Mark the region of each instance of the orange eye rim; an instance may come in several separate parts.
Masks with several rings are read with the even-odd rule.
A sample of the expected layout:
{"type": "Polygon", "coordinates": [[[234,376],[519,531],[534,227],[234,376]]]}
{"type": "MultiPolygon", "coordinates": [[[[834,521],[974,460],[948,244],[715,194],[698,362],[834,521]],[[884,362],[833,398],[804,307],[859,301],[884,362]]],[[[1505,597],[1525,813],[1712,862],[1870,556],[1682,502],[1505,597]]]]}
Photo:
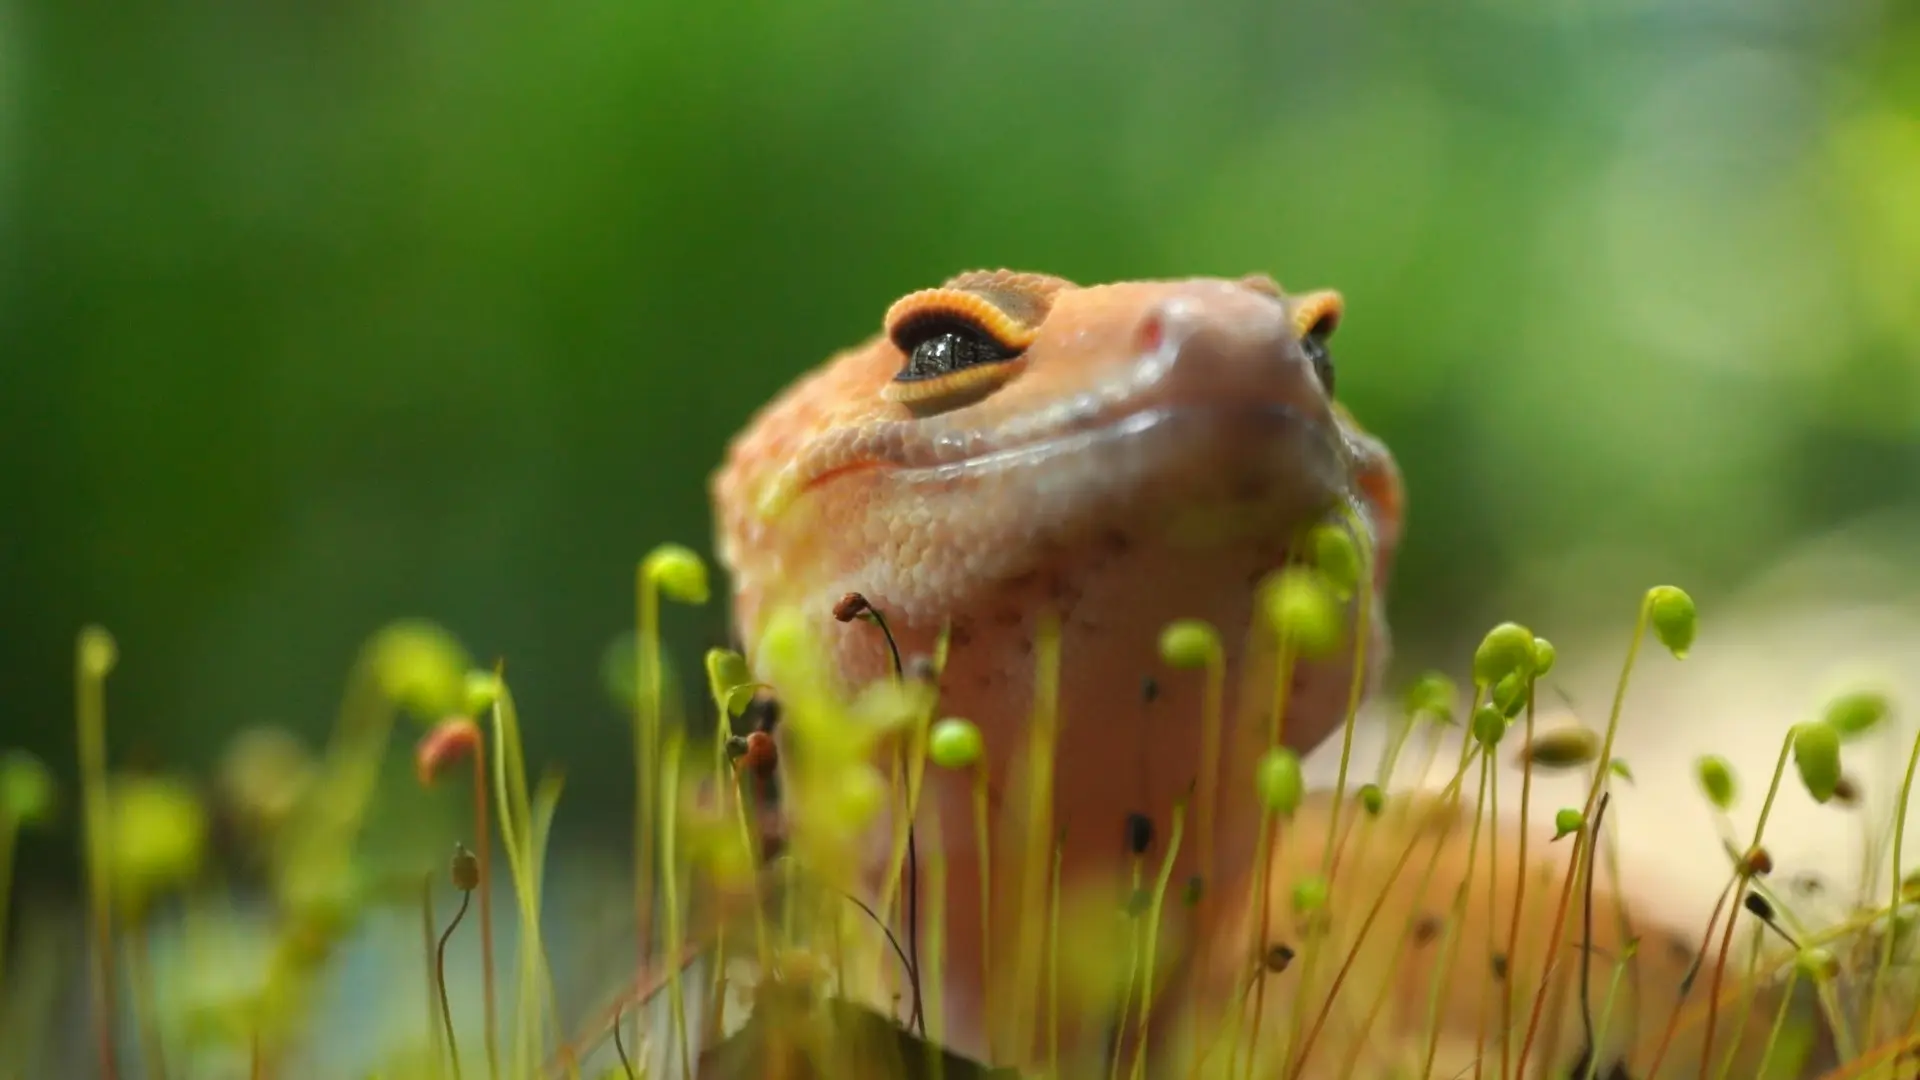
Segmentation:
{"type": "Polygon", "coordinates": [[[898,300],[889,308],[883,321],[886,334],[900,352],[909,356],[920,343],[911,339],[913,330],[931,324],[959,324],[977,331],[1012,355],[1004,359],[976,363],[944,374],[902,381],[897,376],[882,389],[883,397],[919,411],[937,411],[979,400],[1022,372],[1026,366],[1025,351],[1037,337],[1036,329],[1016,318],[982,295],[962,289],[943,287],[917,291],[898,300]]]}
{"type": "Polygon", "coordinates": [[[1297,300],[1293,314],[1293,323],[1296,334],[1303,338],[1316,335],[1324,339],[1330,337],[1336,332],[1344,314],[1344,298],[1337,290],[1323,289],[1305,293],[1297,300]]]}
{"type": "Polygon", "coordinates": [[[972,365],[944,375],[905,382],[889,381],[881,391],[887,399],[920,410],[935,410],[955,407],[981,399],[1009,381],[1026,368],[1026,356],[1022,353],[1006,360],[972,365]]]}
{"type": "Polygon", "coordinates": [[[969,291],[944,287],[917,291],[898,300],[889,308],[883,321],[886,334],[904,352],[909,352],[902,335],[916,326],[930,321],[943,320],[957,321],[970,325],[1012,352],[1023,352],[1037,337],[1036,329],[1017,319],[985,297],[969,291]]]}

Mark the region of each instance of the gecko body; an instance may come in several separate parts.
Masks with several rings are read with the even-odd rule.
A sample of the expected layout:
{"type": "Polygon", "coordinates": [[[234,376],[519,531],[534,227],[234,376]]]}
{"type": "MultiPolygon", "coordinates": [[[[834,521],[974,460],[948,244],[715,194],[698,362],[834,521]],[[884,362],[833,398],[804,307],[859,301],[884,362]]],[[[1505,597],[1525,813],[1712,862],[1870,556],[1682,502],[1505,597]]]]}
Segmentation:
{"type": "MultiPolygon", "coordinates": [[[[1265,277],[1128,282],[1083,288],[1053,276],[997,271],[967,273],[893,303],[877,336],[832,358],[762,410],[735,441],[714,483],[721,558],[733,577],[735,625],[749,654],[770,610],[793,605],[813,620],[850,686],[886,675],[887,645],[870,627],[837,624],[832,607],[847,592],[860,592],[885,616],[904,653],[929,654],[942,627],[952,628],[939,708],[975,722],[983,733],[997,819],[1034,706],[1034,644],[1040,619],[1052,614],[1060,623],[1059,742],[1053,788],[1067,887],[1119,879],[1129,815],[1146,815],[1166,838],[1172,808],[1200,777],[1201,678],[1168,671],[1156,652],[1160,630],[1175,618],[1202,618],[1218,629],[1227,652],[1230,716],[1258,581],[1285,562],[1304,528],[1344,509],[1370,534],[1380,598],[1401,532],[1401,481],[1391,454],[1335,403],[1330,337],[1341,315],[1341,297],[1329,291],[1290,296],[1265,277]]],[[[922,811],[940,814],[950,871],[947,955],[974,956],[980,945],[966,778],[931,771],[922,811]]],[[[1330,662],[1302,666],[1293,683],[1284,741],[1303,750],[1319,742],[1346,714],[1352,650],[1330,662]]],[[[1253,820],[1252,761],[1243,754],[1220,762],[1219,851],[1239,852],[1253,820]]],[[[949,1042],[982,1053],[982,983],[958,960],[945,989],[949,1042]]],[[[1364,662],[1376,670],[1387,653],[1384,620],[1375,610],[1364,662]]],[[[1194,869],[1191,843],[1180,860],[1181,881],[1194,869]]],[[[1018,911],[994,911],[997,926],[1012,926],[1018,911]]]]}

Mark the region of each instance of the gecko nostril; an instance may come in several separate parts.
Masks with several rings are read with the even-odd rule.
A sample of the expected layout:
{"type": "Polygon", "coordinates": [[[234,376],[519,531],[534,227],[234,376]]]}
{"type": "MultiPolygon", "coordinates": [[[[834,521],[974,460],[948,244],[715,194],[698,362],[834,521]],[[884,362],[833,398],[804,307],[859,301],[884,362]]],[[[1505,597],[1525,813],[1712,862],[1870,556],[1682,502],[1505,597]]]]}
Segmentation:
{"type": "Polygon", "coordinates": [[[1155,308],[1142,319],[1134,333],[1134,349],[1137,354],[1146,354],[1157,351],[1164,342],[1166,333],[1165,317],[1159,308],[1155,308]]]}

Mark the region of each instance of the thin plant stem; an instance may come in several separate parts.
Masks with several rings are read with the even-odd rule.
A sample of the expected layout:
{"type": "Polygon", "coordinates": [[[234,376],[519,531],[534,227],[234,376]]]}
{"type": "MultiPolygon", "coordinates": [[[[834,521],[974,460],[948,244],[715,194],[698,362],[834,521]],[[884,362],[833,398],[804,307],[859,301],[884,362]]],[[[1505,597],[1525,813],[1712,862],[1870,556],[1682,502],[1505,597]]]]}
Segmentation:
{"type": "MultiPolygon", "coordinates": [[[[1416,828],[1402,850],[1386,882],[1377,893],[1304,1041],[1289,1075],[1295,1080],[1303,1076],[1308,1056],[1318,1036],[1330,1018],[1333,1005],[1386,902],[1393,894],[1392,889],[1419,848],[1424,830],[1416,828]]],[[[1464,778],[1466,766],[1472,761],[1472,741],[1463,739],[1462,753],[1454,774],[1442,790],[1440,798],[1454,797],[1464,778]]],[[[1432,846],[1424,872],[1413,896],[1423,897],[1431,884],[1443,847],[1437,843],[1432,846]]],[[[1396,968],[1414,931],[1415,922],[1408,919],[1401,929],[1386,969],[1391,971],[1396,968]]],[[[1383,981],[1375,994],[1360,1030],[1368,1030],[1386,1001],[1389,984],[1383,981]]],[[[1355,1039],[1342,1072],[1333,1075],[1352,1075],[1364,1042],[1355,1039]]],[[[1402,807],[1399,812],[1404,816],[1412,813],[1411,808],[1402,807]]]]}
{"type": "Polygon", "coordinates": [[[1028,808],[1019,894],[1020,928],[1014,994],[1015,1053],[1026,1059],[1033,1051],[1033,1023],[1044,943],[1039,940],[1044,928],[1044,898],[1052,834],[1054,756],[1058,739],[1061,650],[1061,631],[1058,614],[1048,612],[1035,633],[1035,715],[1029,729],[1028,808]]]}
{"type": "MultiPolygon", "coordinates": [[[[1889,919],[1900,910],[1903,902],[1902,857],[1906,819],[1917,766],[1920,762],[1920,735],[1916,735],[1909,757],[1903,780],[1900,787],[1892,837],[1892,878],[1889,919]]],[[[1872,977],[1867,1013],[1865,1039],[1870,1044],[1876,1039],[1882,990],[1886,974],[1892,963],[1894,935],[1890,930],[1882,936],[1880,955],[1872,977]]]]}
{"type": "MultiPolygon", "coordinates": [[[[1265,948],[1270,933],[1271,883],[1273,860],[1273,814],[1263,811],[1258,831],[1254,869],[1250,885],[1250,904],[1256,906],[1259,934],[1254,944],[1255,951],[1265,948]]],[[[1257,1066],[1257,1047],[1264,1008],[1265,979],[1256,967],[1255,981],[1250,988],[1253,1010],[1246,1046],[1247,1062],[1247,1076],[1251,1079],[1257,1066]]],[[[1245,1007],[1244,1002],[1236,1011],[1236,1027],[1244,1017],[1245,1007]]],[[[1234,1071],[1234,1058],[1230,1057],[1228,1075],[1230,1080],[1234,1071]]],[[[1233,1054],[1238,1054],[1239,1043],[1236,1031],[1233,1054]]]]}
{"type": "Polygon", "coordinates": [[[1740,1040],[1737,1034],[1746,1028],[1755,998],[1757,986],[1756,979],[1766,931],[1765,923],[1757,923],[1754,928],[1753,942],[1749,954],[1746,974],[1743,985],[1747,991],[1742,997],[1740,1012],[1734,1027],[1735,1037],[1731,1040],[1717,1074],[1718,1080],[1728,1080],[1739,1049],[1740,1040]]]}
{"type": "MultiPolygon", "coordinates": [[[[1507,953],[1510,972],[1517,972],[1520,966],[1519,943],[1520,925],[1526,897],[1526,884],[1531,875],[1527,872],[1529,821],[1533,774],[1531,754],[1522,754],[1522,790],[1520,798],[1516,886],[1508,933],[1507,953]]],[[[1512,1076],[1511,1063],[1513,1044],[1513,1012],[1517,980],[1509,977],[1502,984],[1501,1043],[1501,1078],[1512,1076]]],[[[1536,683],[1529,678],[1527,689],[1526,718],[1526,742],[1530,746],[1534,741],[1536,718],[1536,683]]]]}
{"type": "MultiPolygon", "coordinates": [[[[989,819],[988,765],[984,755],[974,765],[972,771],[972,802],[977,854],[980,897],[980,958],[982,987],[991,988],[994,971],[991,960],[991,913],[994,900],[991,883],[992,842],[989,819]]],[[[994,1032],[998,1025],[990,1020],[987,1026],[989,1057],[994,1057],[994,1032]]]]}
{"type": "Polygon", "coordinates": [[[620,1018],[617,1014],[612,1029],[612,1039],[618,1058],[621,1063],[624,1074],[629,1080],[636,1080],[638,1075],[622,1039],[620,1018]]]}
{"type": "Polygon", "coordinates": [[[1775,1012],[1775,1016],[1757,1066],[1763,1070],[1768,1067],[1786,1022],[1799,976],[1799,968],[1797,964],[1790,967],[1781,995],[1780,1003],[1775,1012]]]}
{"type": "Polygon", "coordinates": [[[642,968],[653,950],[654,826],[655,798],[653,792],[658,773],[657,763],[660,717],[659,597],[648,562],[643,560],[636,570],[635,821],[635,897],[636,941],[642,968]]]}
{"type": "Polygon", "coordinates": [[[925,1041],[931,1062],[930,1074],[933,1080],[944,1080],[944,1058],[939,1049],[944,1031],[944,1014],[941,988],[943,983],[946,911],[946,866],[944,854],[945,846],[939,841],[939,822],[936,815],[930,826],[934,834],[930,843],[926,869],[929,882],[928,937],[926,959],[931,976],[927,984],[928,1001],[927,1010],[930,1033],[925,1041]]]}
{"type": "Polygon", "coordinates": [[[443,996],[440,992],[436,951],[437,935],[434,923],[432,882],[435,875],[430,871],[423,874],[421,894],[421,908],[424,969],[426,987],[427,1025],[431,1062],[431,1075],[436,1079],[441,1076],[444,1050],[441,1010],[443,996]]]}
{"type": "Polygon", "coordinates": [[[91,972],[97,1051],[104,1080],[114,1080],[118,1073],[114,1031],[117,1011],[112,943],[112,909],[109,888],[109,812],[107,788],[104,689],[105,667],[100,654],[113,648],[104,630],[90,628],[79,636],[76,652],[78,758],[84,806],[84,827],[90,922],[94,959],[91,972]]]}
{"type": "MultiPolygon", "coordinates": [[[[1271,887],[1276,831],[1271,814],[1263,814],[1256,865],[1258,869],[1255,884],[1259,905],[1259,933],[1255,950],[1265,950],[1271,934],[1271,887]]],[[[1269,749],[1281,747],[1295,663],[1294,644],[1283,628],[1280,637],[1271,710],[1269,717],[1269,749]]],[[[1250,1079],[1258,1061],[1257,1050],[1262,1028],[1266,980],[1262,977],[1254,987],[1254,1009],[1248,1043],[1248,1066],[1250,1079]]]]}
{"type": "MultiPolygon", "coordinates": [[[[1108,1074],[1109,1080],[1117,1080],[1120,1074],[1121,1050],[1126,1033],[1134,986],[1141,962],[1141,933],[1135,916],[1135,926],[1129,936],[1129,951],[1127,972],[1123,987],[1118,1015],[1113,1025],[1112,1044],[1109,1051],[1108,1074]]],[[[1137,855],[1132,861],[1132,878],[1129,899],[1139,890],[1141,877],[1141,860],[1137,855]]]]}
{"type": "Polygon", "coordinates": [[[143,1074],[155,1080],[165,1080],[168,1074],[164,1043],[158,1025],[157,1002],[148,961],[146,928],[141,921],[130,923],[125,934],[126,967],[141,1050],[143,1074]]]}
{"type": "Polygon", "coordinates": [[[1610,803],[1610,793],[1603,793],[1593,820],[1587,827],[1594,841],[1585,847],[1585,865],[1583,882],[1583,936],[1580,957],[1578,994],[1584,1033],[1590,1057],[1596,1058],[1600,1051],[1594,1027],[1591,1003],[1591,965],[1593,950],[1593,895],[1595,884],[1595,858],[1599,842],[1603,834],[1604,818],[1610,803]]]}
{"type": "MultiPolygon", "coordinates": [[[[678,788],[671,778],[677,778],[684,739],[677,730],[666,744],[666,757],[661,776],[669,781],[661,785],[663,824],[663,859],[666,869],[663,879],[665,914],[669,949],[678,952],[683,945],[677,889],[675,841],[678,788]]],[[[668,994],[683,1080],[693,1080],[684,995],[680,969],[674,967],[669,970],[668,994]]]]}
{"type": "Polygon", "coordinates": [[[1046,974],[1047,986],[1049,1029],[1048,1040],[1048,1077],[1059,1077],[1059,1037],[1060,1033],[1059,992],[1061,883],[1064,843],[1064,837],[1054,846],[1049,901],[1049,928],[1047,970],[1046,974]]]}
{"type": "Polygon", "coordinates": [[[1219,774],[1224,708],[1225,660],[1222,650],[1217,646],[1207,651],[1202,706],[1201,762],[1197,823],[1198,873],[1202,884],[1204,900],[1214,884],[1216,831],[1220,790],[1219,774]]]}
{"type": "MultiPolygon", "coordinates": [[[[1347,705],[1342,727],[1342,744],[1336,784],[1321,862],[1321,875],[1331,892],[1335,886],[1340,854],[1344,847],[1340,829],[1349,780],[1353,745],[1359,710],[1366,686],[1367,648],[1371,630],[1370,621],[1374,599],[1371,546],[1360,539],[1361,569],[1353,638],[1354,643],[1347,705]]],[[[1291,1007],[1286,1045],[1290,1054],[1301,1043],[1307,993],[1296,993],[1291,1007]]],[[[1306,941],[1303,948],[1301,986],[1311,988],[1323,948],[1321,937],[1315,936],[1306,941]]],[[[1354,528],[1355,537],[1364,537],[1366,529],[1354,528]]]]}
{"type": "Polygon", "coordinates": [[[460,1080],[462,1073],[459,1057],[458,1041],[453,1025],[445,975],[445,954],[447,942],[460,924],[470,904],[472,897],[471,891],[463,890],[461,904],[455,916],[440,936],[437,944],[435,958],[435,976],[441,1012],[454,1080],[460,1080]]]}
{"type": "MultiPolygon", "coordinates": [[[[1490,860],[1488,870],[1487,924],[1490,939],[1498,922],[1497,906],[1498,894],[1499,839],[1498,769],[1490,771],[1487,788],[1488,798],[1488,817],[1497,824],[1489,833],[1489,848],[1490,860]]],[[[1488,1016],[1494,1012],[1488,1005],[1486,991],[1490,987],[1482,982],[1483,989],[1476,1035],[1476,1052],[1474,1062],[1475,1080],[1481,1080],[1485,1060],[1485,1039],[1488,1016]]],[[[1510,949],[1505,955],[1505,969],[1496,980],[1503,998],[1512,981],[1511,974],[1514,959],[1510,949]]],[[[1503,1045],[1507,1042],[1507,1031],[1502,1027],[1500,1034],[1503,1045]]],[[[1519,880],[1525,880],[1524,864],[1520,865],[1519,880]]],[[[1465,878],[1469,883],[1472,879],[1471,865],[1465,878]]]]}
{"type": "Polygon", "coordinates": [[[1600,1058],[1599,1044],[1609,1030],[1623,975],[1629,965],[1629,961],[1623,959],[1616,962],[1610,983],[1607,998],[1604,1002],[1598,1036],[1589,1040],[1589,1051],[1582,1075],[1570,1080],[1595,1080],[1600,1058]]]}
{"type": "MultiPolygon", "coordinates": [[[[1589,821],[1594,816],[1601,789],[1606,784],[1619,723],[1632,673],[1651,618],[1651,594],[1643,597],[1610,708],[1608,723],[1583,811],[1589,821]]],[[[1528,1057],[1541,1020],[1545,994],[1536,996],[1517,1067],[1517,1075],[1525,1075],[1528,1057]]],[[[1560,942],[1571,897],[1572,873],[1563,884],[1548,942],[1560,942]]],[[[1551,983],[1559,958],[1558,949],[1549,947],[1546,951],[1540,982],[1543,987],[1551,983]]],[[[1573,856],[1578,859],[1580,852],[1576,851],[1573,856]]]]}
{"type": "MultiPolygon", "coordinates": [[[[1738,905],[1730,909],[1709,989],[1708,1006],[1700,1072],[1703,1076],[1708,1070],[1719,1010],[1720,988],[1724,971],[1725,960],[1734,927],[1738,920],[1738,905]]],[[[1755,829],[1749,850],[1760,845],[1766,825],[1777,796],[1793,741],[1791,730],[1783,743],[1755,829]]],[[[1742,861],[1736,871],[1733,893],[1738,896],[1751,876],[1746,863],[1742,861]]],[[[1660,1056],[1656,1058],[1652,1075],[1656,1075],[1667,1046],[1663,1044],[1660,1056]]],[[[1670,1020],[1669,1035],[1673,1024],[1670,1020]]]]}
{"type": "Polygon", "coordinates": [[[479,913],[483,973],[484,1045],[490,1080],[498,1080],[498,1055],[497,1014],[490,863],[491,835],[488,810],[488,772],[486,760],[486,738],[474,739],[472,788],[474,831],[478,877],[479,913]]]}
{"type": "Polygon", "coordinates": [[[1427,1046],[1421,1075],[1431,1076],[1438,1049],[1440,1030],[1440,1006],[1447,989],[1447,975],[1457,961],[1462,938],[1459,928],[1473,874],[1486,808],[1486,797],[1491,758],[1483,753],[1480,757],[1480,777],[1473,827],[1469,837],[1467,866],[1454,901],[1452,916],[1448,921],[1448,940],[1445,958],[1438,973],[1434,977],[1429,1005],[1427,1046]]]}
{"type": "Polygon", "coordinates": [[[6,1001],[6,944],[8,939],[9,909],[14,859],[20,825],[13,815],[0,808],[0,1001],[6,1001]]]}
{"type": "MultiPolygon", "coordinates": [[[[1153,1022],[1153,1000],[1159,930],[1164,910],[1164,900],[1182,839],[1185,808],[1184,803],[1175,805],[1172,814],[1169,843],[1156,883],[1148,918],[1145,966],[1142,988],[1142,1003],[1139,1041],[1131,1075],[1136,1080],[1144,1076],[1148,1056],[1150,1027],[1153,1022]]],[[[1057,1068],[1051,1075],[1058,1076],[1057,1068]]]]}

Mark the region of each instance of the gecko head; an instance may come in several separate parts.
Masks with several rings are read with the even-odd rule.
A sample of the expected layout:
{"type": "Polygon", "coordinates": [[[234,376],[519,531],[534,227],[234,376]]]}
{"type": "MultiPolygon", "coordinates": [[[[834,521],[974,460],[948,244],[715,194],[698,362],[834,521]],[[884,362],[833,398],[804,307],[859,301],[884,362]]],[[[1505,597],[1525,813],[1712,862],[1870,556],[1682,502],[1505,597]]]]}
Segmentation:
{"type": "Polygon", "coordinates": [[[1400,490],[1392,459],[1334,400],[1336,373],[1329,341],[1343,313],[1340,296],[1323,290],[1290,297],[1265,277],[1126,282],[1084,288],[1045,274],[972,272],[896,300],[883,317],[883,334],[815,373],[734,447],[733,463],[761,460],[757,484],[735,486],[732,500],[754,508],[723,527],[723,558],[738,568],[748,549],[797,551],[803,544],[836,546],[802,562],[834,561],[821,585],[883,590],[907,608],[953,606],[971,586],[1021,575],[1038,563],[1121,546],[1171,546],[1203,555],[1229,546],[1277,548],[1345,502],[1365,511],[1383,555],[1397,540],[1400,490]]]}

